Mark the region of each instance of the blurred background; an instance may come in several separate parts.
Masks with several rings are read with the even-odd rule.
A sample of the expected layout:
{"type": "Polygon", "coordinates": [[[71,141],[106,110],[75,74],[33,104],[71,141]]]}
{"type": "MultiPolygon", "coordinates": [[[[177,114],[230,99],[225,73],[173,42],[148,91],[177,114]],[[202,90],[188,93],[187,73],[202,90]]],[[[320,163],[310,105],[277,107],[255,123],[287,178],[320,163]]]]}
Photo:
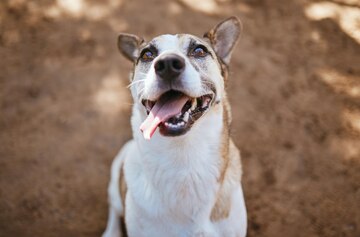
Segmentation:
{"type": "Polygon", "coordinates": [[[131,136],[129,119],[132,102],[128,88],[128,75],[132,65],[117,52],[116,41],[118,32],[130,32],[150,39],[157,35],[167,33],[189,33],[201,35],[222,19],[235,14],[242,20],[244,28],[242,38],[234,53],[230,68],[230,80],[228,89],[233,111],[232,135],[242,154],[244,175],[243,183],[248,211],[249,237],[297,237],[330,236],[360,237],[360,2],[356,0],[162,0],[40,0],[36,1],[16,0],[1,0],[0,5],[0,236],[100,236],[107,222],[107,187],[111,161],[121,147],[131,136]]]}

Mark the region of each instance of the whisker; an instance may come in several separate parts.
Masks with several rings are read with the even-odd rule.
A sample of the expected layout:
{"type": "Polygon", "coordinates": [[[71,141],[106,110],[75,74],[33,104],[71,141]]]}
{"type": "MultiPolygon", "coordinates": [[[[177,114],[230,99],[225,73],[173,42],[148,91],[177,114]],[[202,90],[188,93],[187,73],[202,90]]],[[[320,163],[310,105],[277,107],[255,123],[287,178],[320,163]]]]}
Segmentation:
{"type": "Polygon", "coordinates": [[[129,88],[134,85],[140,82],[142,82],[146,80],[147,79],[140,79],[142,80],[137,80],[130,83],[127,87],[128,88],[129,88]]]}
{"type": "Polygon", "coordinates": [[[142,87],[137,94],[138,99],[139,98],[142,98],[144,96],[142,95],[145,89],[145,87],[142,87]]]}

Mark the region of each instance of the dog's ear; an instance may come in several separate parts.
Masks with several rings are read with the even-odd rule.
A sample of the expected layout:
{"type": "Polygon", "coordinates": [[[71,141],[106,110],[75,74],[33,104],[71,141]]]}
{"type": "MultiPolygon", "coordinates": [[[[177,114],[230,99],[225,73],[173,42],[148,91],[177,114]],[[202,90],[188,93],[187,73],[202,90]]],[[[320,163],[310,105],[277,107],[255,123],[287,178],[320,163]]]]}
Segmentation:
{"type": "Polygon", "coordinates": [[[118,41],[117,44],[120,51],[125,57],[134,62],[139,55],[139,49],[140,45],[145,41],[142,38],[135,35],[124,33],[120,33],[118,37],[118,41]]]}
{"type": "Polygon", "coordinates": [[[204,37],[208,38],[210,41],[218,57],[220,57],[225,64],[229,64],[231,56],[232,51],[240,35],[242,30],[242,26],[240,21],[237,17],[233,16],[221,22],[208,32],[204,34],[204,37]]]}

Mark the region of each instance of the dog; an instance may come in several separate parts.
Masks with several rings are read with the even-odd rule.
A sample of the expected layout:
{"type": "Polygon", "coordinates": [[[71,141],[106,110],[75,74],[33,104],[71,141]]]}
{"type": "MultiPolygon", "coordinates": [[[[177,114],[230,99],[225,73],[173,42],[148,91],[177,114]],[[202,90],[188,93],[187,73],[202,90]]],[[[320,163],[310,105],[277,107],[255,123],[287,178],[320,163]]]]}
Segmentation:
{"type": "Polygon", "coordinates": [[[161,35],[148,42],[135,35],[122,33],[118,36],[118,47],[121,53],[135,65],[130,76],[131,82],[129,87],[134,101],[131,120],[133,139],[126,143],[114,160],[111,169],[111,178],[108,190],[110,208],[107,226],[102,237],[245,237],[247,228],[247,217],[241,182],[242,170],[239,151],[230,137],[229,126],[231,122],[231,113],[225,89],[228,78],[228,67],[233,49],[240,35],[242,27],[240,22],[235,16],[221,22],[202,37],[198,37],[189,34],[161,35]]]}

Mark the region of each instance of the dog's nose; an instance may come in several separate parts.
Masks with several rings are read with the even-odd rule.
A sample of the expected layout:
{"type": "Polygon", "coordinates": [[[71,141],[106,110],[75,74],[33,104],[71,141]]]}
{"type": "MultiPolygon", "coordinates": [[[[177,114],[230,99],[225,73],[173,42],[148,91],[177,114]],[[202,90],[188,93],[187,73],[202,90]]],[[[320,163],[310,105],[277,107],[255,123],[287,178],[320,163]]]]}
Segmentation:
{"type": "Polygon", "coordinates": [[[185,63],[184,59],[180,56],[175,54],[167,54],[162,56],[157,60],[157,61],[154,66],[156,74],[162,78],[163,79],[170,80],[177,77],[183,72],[185,67],[185,63]]]}

